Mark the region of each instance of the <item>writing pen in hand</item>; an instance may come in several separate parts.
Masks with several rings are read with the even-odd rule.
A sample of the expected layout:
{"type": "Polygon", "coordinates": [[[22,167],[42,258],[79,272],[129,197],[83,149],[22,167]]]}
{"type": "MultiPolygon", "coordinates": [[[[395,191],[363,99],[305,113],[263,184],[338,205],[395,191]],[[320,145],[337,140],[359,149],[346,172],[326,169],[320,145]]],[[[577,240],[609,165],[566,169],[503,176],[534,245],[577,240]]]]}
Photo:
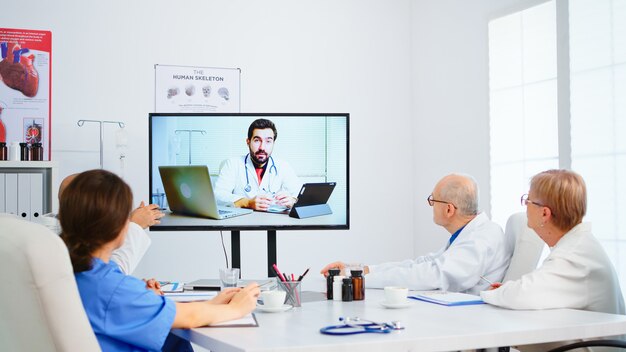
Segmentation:
{"type": "Polygon", "coordinates": [[[483,276],[481,276],[479,277],[485,281],[490,284],[491,288],[495,288],[494,289],[499,287],[503,284],[499,283],[495,283],[489,280],[483,276]]]}

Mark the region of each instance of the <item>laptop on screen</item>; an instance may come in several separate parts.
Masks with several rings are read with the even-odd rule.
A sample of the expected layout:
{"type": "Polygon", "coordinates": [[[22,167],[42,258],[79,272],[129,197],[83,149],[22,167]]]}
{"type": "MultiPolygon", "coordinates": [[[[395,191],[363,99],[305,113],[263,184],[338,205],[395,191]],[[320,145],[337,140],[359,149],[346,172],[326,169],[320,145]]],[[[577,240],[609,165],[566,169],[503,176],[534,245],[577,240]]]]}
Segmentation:
{"type": "Polygon", "coordinates": [[[219,220],[252,213],[252,209],[218,206],[213,190],[208,168],[207,166],[159,166],[159,171],[170,209],[175,213],[186,215],[196,216],[210,218],[219,220]]]}

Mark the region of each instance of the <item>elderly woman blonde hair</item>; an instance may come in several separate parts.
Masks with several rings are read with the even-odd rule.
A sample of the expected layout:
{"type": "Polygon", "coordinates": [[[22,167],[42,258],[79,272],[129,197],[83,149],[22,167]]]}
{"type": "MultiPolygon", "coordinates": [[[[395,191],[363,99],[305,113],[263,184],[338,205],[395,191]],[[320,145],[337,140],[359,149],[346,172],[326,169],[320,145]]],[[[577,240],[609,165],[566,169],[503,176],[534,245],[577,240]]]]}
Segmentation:
{"type": "MultiPolygon", "coordinates": [[[[550,254],[540,267],[517,280],[506,282],[499,288],[481,292],[481,297],[487,303],[511,309],[542,309],[569,308],[618,314],[625,314],[624,302],[617,276],[613,266],[602,246],[592,233],[591,224],[583,222],[587,206],[586,186],[582,177],[573,171],[560,169],[541,172],[531,179],[529,192],[521,198],[522,205],[526,206],[527,224],[550,248],[550,254]]],[[[545,345],[539,349],[547,350],[545,345]]],[[[523,350],[532,350],[527,348],[519,348],[523,350]]]]}

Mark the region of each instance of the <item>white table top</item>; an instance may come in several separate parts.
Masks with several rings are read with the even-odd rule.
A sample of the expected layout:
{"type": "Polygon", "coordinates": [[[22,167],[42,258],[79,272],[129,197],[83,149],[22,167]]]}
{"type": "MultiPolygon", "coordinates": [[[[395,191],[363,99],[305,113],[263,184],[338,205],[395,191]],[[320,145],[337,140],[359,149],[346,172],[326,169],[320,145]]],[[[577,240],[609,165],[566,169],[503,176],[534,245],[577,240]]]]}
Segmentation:
{"type": "Polygon", "coordinates": [[[188,330],[173,330],[176,334],[213,351],[384,351],[446,351],[539,343],[626,334],[626,316],[566,309],[535,311],[513,311],[484,304],[480,305],[447,307],[425,302],[416,301],[407,309],[386,309],[379,303],[384,299],[382,290],[367,290],[364,301],[345,302],[335,301],[322,301],[303,303],[301,307],[281,313],[271,313],[255,312],[260,327],[240,328],[199,328],[188,330]],[[319,329],[325,326],[339,324],[338,318],[348,316],[381,322],[390,321],[400,321],[407,329],[386,334],[364,334],[344,336],[331,336],[320,334],[319,329]]]}

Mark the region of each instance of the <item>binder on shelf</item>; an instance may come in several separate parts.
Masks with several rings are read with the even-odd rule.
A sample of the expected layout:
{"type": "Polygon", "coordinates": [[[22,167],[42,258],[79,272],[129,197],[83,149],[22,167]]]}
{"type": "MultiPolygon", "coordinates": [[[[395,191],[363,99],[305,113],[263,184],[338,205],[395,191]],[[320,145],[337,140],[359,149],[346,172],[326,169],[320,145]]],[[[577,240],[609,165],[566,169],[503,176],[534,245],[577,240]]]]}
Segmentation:
{"type": "Polygon", "coordinates": [[[17,213],[18,217],[30,221],[31,219],[31,174],[27,173],[18,173],[18,186],[17,202],[18,206],[17,213]]]}
{"type": "Polygon", "coordinates": [[[5,186],[6,179],[4,173],[0,173],[0,213],[4,213],[6,212],[6,208],[5,203],[6,203],[5,186]]]}
{"type": "Polygon", "coordinates": [[[424,291],[417,294],[407,296],[412,299],[447,306],[454,306],[471,305],[484,304],[484,301],[480,297],[480,296],[462,293],[457,293],[442,291],[424,291]]]}
{"type": "Polygon", "coordinates": [[[31,220],[36,220],[43,215],[43,174],[39,173],[30,174],[30,212],[29,212],[31,220]]]}
{"type": "Polygon", "coordinates": [[[18,215],[18,175],[14,173],[5,173],[5,212],[11,214],[18,215]]]}

